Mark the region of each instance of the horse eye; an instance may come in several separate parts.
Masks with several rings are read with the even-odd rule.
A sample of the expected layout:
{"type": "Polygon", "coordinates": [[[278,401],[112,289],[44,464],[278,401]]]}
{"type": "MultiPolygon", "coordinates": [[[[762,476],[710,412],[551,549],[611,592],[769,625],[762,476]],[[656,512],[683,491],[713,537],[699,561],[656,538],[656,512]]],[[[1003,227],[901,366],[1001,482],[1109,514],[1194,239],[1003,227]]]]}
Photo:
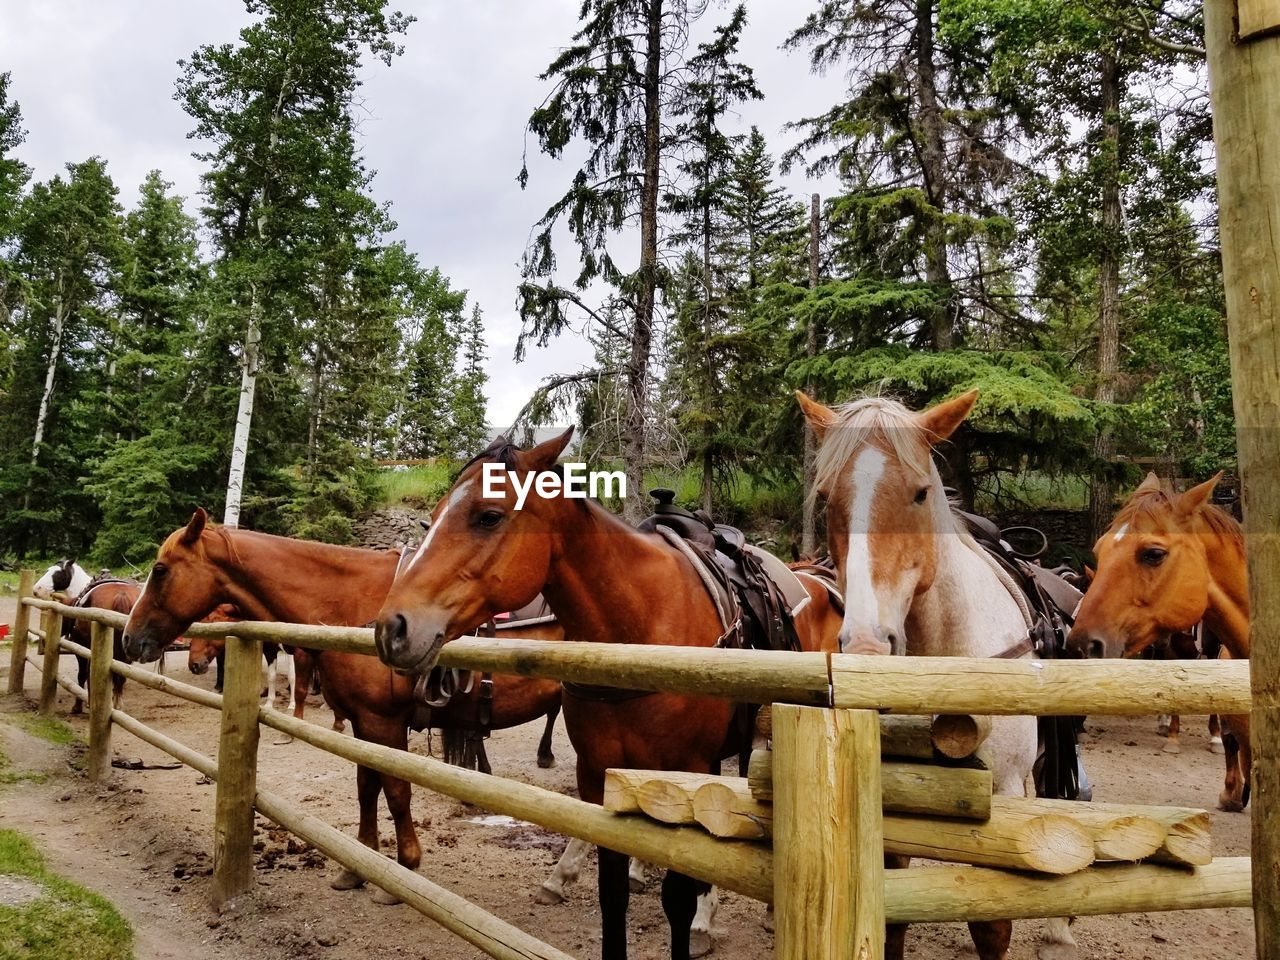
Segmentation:
{"type": "Polygon", "coordinates": [[[164,577],[168,573],[168,568],[162,564],[157,564],[153,566],[151,574],[152,578],[158,580],[164,577]]]}
{"type": "Polygon", "coordinates": [[[929,487],[922,487],[916,494],[914,498],[914,504],[923,504],[927,499],[929,491],[929,487]]]}
{"type": "Polygon", "coordinates": [[[491,528],[495,527],[500,523],[504,516],[501,511],[493,510],[486,510],[478,516],[477,521],[481,527],[491,528]]]}
{"type": "Polygon", "coordinates": [[[1162,548],[1156,547],[1149,547],[1140,551],[1139,558],[1140,562],[1147,566],[1156,567],[1160,565],[1168,555],[1168,551],[1162,548]]]}

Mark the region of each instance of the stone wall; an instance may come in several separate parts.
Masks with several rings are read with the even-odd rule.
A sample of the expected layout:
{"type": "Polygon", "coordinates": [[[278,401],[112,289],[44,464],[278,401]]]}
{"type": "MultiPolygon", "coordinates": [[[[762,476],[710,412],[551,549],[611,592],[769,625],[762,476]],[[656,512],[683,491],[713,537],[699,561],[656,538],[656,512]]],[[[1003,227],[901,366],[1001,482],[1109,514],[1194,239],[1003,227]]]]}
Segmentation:
{"type": "Polygon", "coordinates": [[[403,505],[397,505],[376,510],[355,522],[354,531],[357,546],[372,549],[397,549],[401,544],[418,542],[423,533],[420,521],[429,517],[429,512],[416,510],[403,505]]]}

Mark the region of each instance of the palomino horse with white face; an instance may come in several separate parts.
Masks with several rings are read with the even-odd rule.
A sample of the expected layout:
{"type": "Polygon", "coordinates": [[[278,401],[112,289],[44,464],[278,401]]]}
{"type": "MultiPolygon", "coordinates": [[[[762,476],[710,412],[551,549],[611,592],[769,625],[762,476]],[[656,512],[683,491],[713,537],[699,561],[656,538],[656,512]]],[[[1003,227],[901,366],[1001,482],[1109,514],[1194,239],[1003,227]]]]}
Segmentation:
{"type": "MultiPolygon", "coordinates": [[[[599,641],[712,648],[726,632],[710,594],[690,560],[658,534],[634,529],[594,501],[542,495],[539,483],[519,510],[509,482],[499,497],[485,497],[484,466],[498,463],[520,482],[554,468],[573,431],[526,451],[499,440],[468,464],[437,507],[429,533],[394,584],[376,620],[379,655],[394,668],[419,670],[431,667],[444,644],[473,631],[496,613],[521,607],[541,591],[570,641],[599,641]]],[[[658,693],[606,697],[565,685],[563,714],[577,757],[577,779],[580,797],[598,805],[603,799],[605,770],[618,767],[709,772],[737,749],[734,705],[719,698],[658,693]]],[[[626,856],[603,848],[599,852],[599,893],[603,930],[601,952],[605,960],[626,960],[626,917],[629,895],[626,856]]],[[[697,893],[707,887],[675,871],[667,871],[662,888],[662,904],[671,927],[671,957],[686,960],[697,893]]],[[[817,579],[802,578],[811,599],[795,618],[803,649],[833,649],[839,621],[825,588],[817,579]]]]}
{"type": "MultiPolygon", "coordinates": [[[[950,437],[974,406],[976,390],[917,414],[896,401],[879,398],[862,399],[832,410],[798,393],[805,416],[822,443],[817,460],[817,495],[826,502],[828,541],[846,601],[839,646],[845,653],[975,657],[1030,656],[1024,601],[951,510],[931,455],[934,445],[950,437]]],[[[994,717],[988,743],[992,755],[995,792],[1007,796],[1023,796],[1037,753],[1037,723],[1035,717],[994,717]]],[[[980,960],[1002,960],[1007,956],[1011,922],[970,923],[980,960]]],[[[888,931],[886,957],[902,958],[905,926],[888,931]]],[[[1071,939],[1063,922],[1051,934],[1066,952],[1071,939]]]]}
{"type": "MultiPolygon", "coordinates": [[[[1070,647],[1090,657],[1135,657],[1164,637],[1193,631],[1198,625],[1217,636],[1231,659],[1249,658],[1250,615],[1245,547],[1242,530],[1233,517],[1209,501],[1220,474],[1180,495],[1164,492],[1156,475],[1149,474],[1094,546],[1098,569],[1078,612],[1069,640],[1070,647]]],[[[1222,718],[1226,771],[1219,807],[1228,811],[1241,811],[1247,805],[1252,782],[1248,715],[1222,718]]]]}
{"type": "MultiPolygon", "coordinates": [[[[248,620],[357,626],[371,622],[390,586],[399,560],[396,552],[365,550],[286,538],[209,524],[204,510],[198,510],[188,525],[173,532],[162,545],[144,589],[124,630],[125,653],[136,660],[153,661],[193,623],[223,604],[232,604],[248,620]]],[[[335,711],[349,718],[357,738],[404,750],[414,711],[413,679],[393,672],[372,656],[323,650],[315,655],[325,696],[335,711]]],[[[359,841],[378,850],[378,795],[384,793],[395,827],[399,863],[413,870],[420,864],[421,850],[410,810],[410,784],[361,766],[356,769],[360,812],[359,841]]],[[[510,726],[544,716],[560,699],[556,682],[494,677],[503,681],[494,698],[493,727],[510,726]]],[[[363,885],[361,878],[346,869],[331,884],[336,889],[350,889],[363,885]]],[[[395,903],[395,898],[378,889],[372,897],[379,903],[395,903]]],[[[558,629],[553,625],[539,638],[558,639],[558,629]]]]}

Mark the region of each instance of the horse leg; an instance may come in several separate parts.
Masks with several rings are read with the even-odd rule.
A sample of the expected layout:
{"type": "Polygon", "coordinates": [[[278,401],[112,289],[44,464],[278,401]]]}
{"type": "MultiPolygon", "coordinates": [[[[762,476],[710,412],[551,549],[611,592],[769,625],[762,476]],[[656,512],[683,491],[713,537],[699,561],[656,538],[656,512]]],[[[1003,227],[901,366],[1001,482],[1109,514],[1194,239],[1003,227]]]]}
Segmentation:
{"type": "Polygon", "coordinates": [[[219,651],[215,656],[216,677],[214,690],[219,693],[223,692],[224,682],[225,660],[225,651],[219,651]]]}
{"type": "Polygon", "coordinates": [[[1239,744],[1239,764],[1243,782],[1241,794],[1242,808],[1248,806],[1251,794],[1252,778],[1251,719],[1249,714],[1232,717],[1232,728],[1239,744]]]}
{"type": "MultiPolygon", "coordinates": [[[[627,942],[626,919],[630,894],[627,872],[627,856],[598,846],[598,894],[602,921],[601,960],[627,960],[627,942]]],[[[686,921],[685,948],[687,952],[687,933],[688,925],[686,921]]],[[[664,909],[667,903],[664,892],[664,909]]]]}
{"type": "MultiPolygon", "coordinates": [[[[908,924],[886,924],[885,960],[903,960],[906,933],[908,928],[908,924]]],[[[906,869],[910,863],[910,857],[894,855],[884,855],[884,865],[886,869],[906,869]]]]}
{"type": "Polygon", "coordinates": [[[1181,751],[1179,738],[1180,732],[1180,715],[1170,715],[1167,736],[1167,741],[1163,748],[1163,752],[1171,754],[1179,754],[1181,751]]]}
{"type": "MultiPolygon", "coordinates": [[[[383,775],[382,786],[395,827],[397,843],[397,861],[409,870],[417,870],[421,860],[421,849],[411,815],[411,786],[406,780],[383,775]]],[[[377,887],[372,893],[371,898],[376,904],[391,905],[401,902],[397,896],[377,887]]],[[[404,743],[399,749],[407,749],[407,734],[404,743]]]]}
{"type": "Polygon", "coordinates": [[[714,948],[714,941],[711,934],[711,926],[718,910],[719,902],[718,888],[711,886],[697,897],[697,907],[691,926],[689,948],[689,958],[698,958],[710,954],[714,948]]]}
{"type": "Polygon", "coordinates": [[[474,744],[476,767],[480,772],[490,776],[492,772],[490,762],[488,759],[484,740],[478,731],[474,731],[474,744]]]}
{"type": "Polygon", "coordinates": [[[266,680],[265,699],[264,708],[270,711],[275,709],[274,705],[276,689],[276,655],[268,656],[264,654],[264,658],[266,673],[266,680]]]}
{"type": "Polygon", "coordinates": [[[292,702],[296,703],[297,697],[297,684],[296,667],[293,654],[282,651],[283,655],[288,657],[288,661],[286,673],[288,684],[288,699],[285,704],[292,702]]]}
{"type": "Polygon", "coordinates": [[[637,858],[631,858],[628,870],[628,881],[631,892],[636,893],[641,892],[647,887],[648,879],[644,863],[637,858]]]}
{"type": "MultiPolygon", "coordinates": [[[[1004,921],[975,921],[968,924],[969,930],[980,960],[1005,960],[1011,938],[1012,922],[1004,919],[1004,921]]],[[[1042,951],[1040,960],[1051,960],[1042,951]]]]}
{"type": "MultiPolygon", "coordinates": [[[[90,670],[90,664],[88,659],[77,655],[77,684],[88,693],[87,683],[90,670]]],[[[73,715],[79,715],[83,713],[85,702],[77,697],[70,712],[73,715]]]]}
{"type": "Polygon", "coordinates": [[[1239,812],[1243,810],[1243,785],[1240,764],[1240,741],[1234,731],[1238,717],[1224,717],[1223,730],[1224,756],[1225,768],[1224,787],[1219,799],[1218,805],[1221,810],[1231,812],[1239,812]]]}
{"type": "Polygon", "coordinates": [[[561,709],[560,703],[558,702],[547,712],[545,728],[537,749],[537,767],[545,769],[554,768],[556,761],[552,749],[552,741],[555,723],[561,709]]]}
{"type": "Polygon", "coordinates": [[[123,708],[123,690],[125,682],[125,678],[117,674],[112,674],[113,696],[113,707],[118,710],[123,708]]]}
{"type": "Polygon", "coordinates": [[[1160,714],[1157,718],[1157,734],[1163,737],[1167,737],[1171,731],[1173,717],[1169,714],[1160,714]]]}
{"type": "Polygon", "coordinates": [[[672,960],[690,960],[690,935],[692,922],[696,913],[698,895],[708,890],[708,885],[673,870],[667,870],[662,885],[662,905],[670,927],[670,953],[672,960]]]}
{"type": "Polygon", "coordinates": [[[298,648],[293,655],[296,683],[293,689],[294,717],[299,720],[303,719],[307,695],[315,681],[315,663],[308,651],[298,648]]]}
{"type": "Polygon", "coordinates": [[[1063,917],[1046,918],[1046,930],[1037,951],[1038,960],[1075,960],[1079,955],[1079,949],[1070,929],[1072,919],[1063,917]]]}
{"type": "MultiPolygon", "coordinates": [[[[377,811],[378,797],[381,790],[381,774],[363,766],[357,766],[357,789],[360,812],[360,821],[357,838],[360,842],[374,851],[378,851],[377,820],[377,811]]],[[[336,890],[349,890],[364,886],[364,880],[350,869],[344,868],[329,885],[336,890]]]]}
{"type": "Polygon", "coordinates": [[[587,841],[571,837],[550,877],[544,881],[535,897],[536,902],[543,905],[561,904],[565,898],[565,887],[577,880],[583,863],[591,845],[587,841]]]}
{"type": "Polygon", "coordinates": [[[1211,753],[1220,754],[1224,753],[1221,722],[1219,716],[1212,713],[1209,717],[1208,726],[1210,737],[1208,748],[1211,753]]]}

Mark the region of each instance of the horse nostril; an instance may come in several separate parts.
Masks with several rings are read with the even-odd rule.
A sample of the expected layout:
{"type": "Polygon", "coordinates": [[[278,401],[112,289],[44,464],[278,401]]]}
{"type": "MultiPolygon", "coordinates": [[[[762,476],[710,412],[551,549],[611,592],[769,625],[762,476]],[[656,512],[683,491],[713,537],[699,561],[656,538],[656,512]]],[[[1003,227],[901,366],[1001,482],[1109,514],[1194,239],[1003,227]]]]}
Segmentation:
{"type": "Polygon", "coordinates": [[[375,632],[375,639],[376,645],[384,658],[394,654],[403,646],[407,633],[407,621],[403,614],[397,612],[378,621],[375,632]]]}
{"type": "Polygon", "coordinates": [[[1091,639],[1088,644],[1088,654],[1089,658],[1104,658],[1106,653],[1104,641],[1097,639],[1091,639]]]}

